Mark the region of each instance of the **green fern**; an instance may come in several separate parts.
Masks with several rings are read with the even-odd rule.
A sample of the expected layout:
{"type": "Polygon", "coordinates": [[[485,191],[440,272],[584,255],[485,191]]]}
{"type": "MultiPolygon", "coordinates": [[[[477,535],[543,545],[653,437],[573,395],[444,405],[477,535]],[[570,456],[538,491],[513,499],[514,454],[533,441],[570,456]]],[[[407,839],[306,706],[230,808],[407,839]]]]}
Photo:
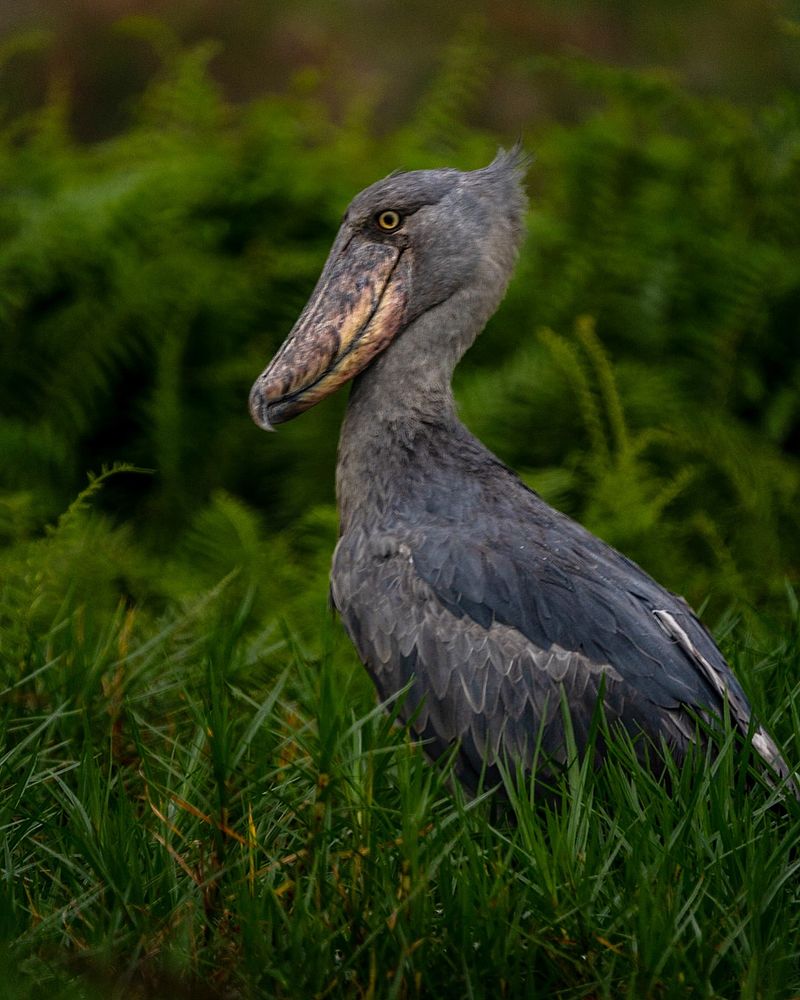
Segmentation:
{"type": "MultiPolygon", "coordinates": [[[[189,586],[194,572],[206,587],[232,567],[184,546],[186,528],[226,496],[258,516],[258,532],[249,541],[294,595],[304,587],[298,552],[309,562],[315,595],[324,589],[324,562],[331,535],[309,531],[307,548],[297,521],[308,510],[331,511],[335,440],[344,402],[340,397],[268,440],[249,424],[244,403],[250,383],[288,331],[312,288],[345,204],[358,188],[393,167],[485,163],[500,140],[467,123],[493,61],[482,23],[467,20],[446,51],[411,127],[375,129],[369,110],[380,105],[379,93],[330,120],[317,76],[308,73],[277,94],[234,107],[226,103],[209,72],[207,47],[182,47],[168,30],[141,18],[126,26],[152,46],[161,64],[125,131],[101,144],[77,145],[65,131],[70,94],[55,91],[49,108],[0,134],[0,179],[9,194],[0,207],[0,495],[6,498],[1,530],[9,543],[35,537],[79,489],[85,471],[121,460],[156,471],[126,498],[137,541],[170,561],[168,589],[189,586]]],[[[561,74],[571,87],[589,88],[593,100],[569,127],[551,121],[536,127],[529,238],[504,305],[457,374],[464,417],[484,441],[573,516],[582,518],[696,600],[782,606],[781,580],[796,577],[800,554],[795,530],[800,362],[790,351],[800,278],[796,233],[800,224],[800,114],[793,94],[746,108],[696,96],[664,73],[618,70],[576,57],[547,65],[521,59],[513,72],[561,74]],[[567,338],[576,316],[592,316],[602,339],[587,319],[567,338]]],[[[235,561],[256,577],[259,608],[283,601],[239,545],[235,561]]],[[[97,498],[96,515],[113,506],[110,495],[97,498]]],[[[206,528],[227,538],[223,519],[206,528]]]]}
{"type": "Polygon", "coordinates": [[[393,146],[397,154],[402,152],[403,158],[413,154],[415,164],[435,166],[445,160],[454,159],[466,161],[493,153],[491,140],[470,128],[465,123],[485,84],[489,70],[489,53],[485,39],[487,27],[485,19],[479,16],[467,16],[463,20],[459,30],[445,47],[440,67],[419,104],[411,122],[401,130],[393,146]]]}
{"type": "Polygon", "coordinates": [[[75,498],[64,513],[59,517],[57,525],[51,529],[51,534],[56,535],[67,532],[80,522],[81,518],[89,509],[109,480],[120,474],[152,474],[152,470],[138,468],[128,463],[118,462],[110,466],[102,468],[99,474],[88,472],[88,484],[75,498]]]}

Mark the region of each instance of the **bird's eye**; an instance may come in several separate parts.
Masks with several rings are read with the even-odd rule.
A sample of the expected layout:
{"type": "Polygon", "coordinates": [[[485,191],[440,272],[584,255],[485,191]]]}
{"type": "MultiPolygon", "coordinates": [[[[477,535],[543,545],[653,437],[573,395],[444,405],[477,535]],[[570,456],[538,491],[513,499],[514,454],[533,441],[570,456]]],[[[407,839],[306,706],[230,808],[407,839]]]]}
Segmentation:
{"type": "Polygon", "coordinates": [[[376,221],[379,228],[386,232],[392,232],[398,229],[402,221],[399,213],[393,210],[385,210],[376,215],[376,221]]]}

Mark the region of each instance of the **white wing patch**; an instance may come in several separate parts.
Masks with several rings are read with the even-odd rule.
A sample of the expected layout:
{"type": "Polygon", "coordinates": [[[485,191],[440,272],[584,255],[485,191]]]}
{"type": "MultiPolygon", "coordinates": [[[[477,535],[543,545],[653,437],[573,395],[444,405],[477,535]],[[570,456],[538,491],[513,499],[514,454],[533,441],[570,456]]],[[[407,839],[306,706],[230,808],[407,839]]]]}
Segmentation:
{"type": "MultiPolygon", "coordinates": [[[[718,672],[696,647],[685,630],[671,613],[665,610],[654,609],[653,613],[664,632],[696,663],[701,667],[706,677],[725,701],[730,701],[728,687],[718,672]]],[[[766,762],[780,771],[782,762],[780,754],[775,744],[763,728],[759,726],[753,731],[752,742],[753,746],[766,762]]]]}
{"type": "Polygon", "coordinates": [[[671,613],[665,610],[654,609],[653,613],[665,633],[678,644],[688,656],[701,666],[706,676],[723,699],[727,701],[729,693],[727,686],[717,672],[692,642],[688,634],[671,613]]]}

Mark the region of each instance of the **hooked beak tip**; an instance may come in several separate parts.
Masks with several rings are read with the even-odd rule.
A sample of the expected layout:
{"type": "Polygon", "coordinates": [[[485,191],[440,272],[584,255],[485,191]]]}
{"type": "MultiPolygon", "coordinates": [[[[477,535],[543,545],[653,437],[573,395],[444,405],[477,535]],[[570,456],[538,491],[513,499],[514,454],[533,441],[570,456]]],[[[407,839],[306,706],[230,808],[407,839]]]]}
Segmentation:
{"type": "Polygon", "coordinates": [[[268,417],[268,400],[264,397],[261,387],[261,381],[260,379],[253,385],[249,399],[249,408],[251,416],[254,422],[263,430],[273,432],[275,428],[270,421],[268,417]]]}

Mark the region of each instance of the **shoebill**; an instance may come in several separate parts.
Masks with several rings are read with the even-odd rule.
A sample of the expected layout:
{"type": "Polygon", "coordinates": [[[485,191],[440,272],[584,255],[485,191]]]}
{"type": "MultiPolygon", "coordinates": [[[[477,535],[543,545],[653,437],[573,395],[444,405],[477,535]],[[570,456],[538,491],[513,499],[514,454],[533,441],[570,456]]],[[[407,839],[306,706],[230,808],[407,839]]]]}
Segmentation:
{"type": "MultiPolygon", "coordinates": [[[[585,746],[599,695],[611,729],[620,724],[645,748],[668,747],[679,760],[697,734],[696,715],[726,716],[743,732],[751,727],[747,697],[708,632],[683,600],[661,587],[636,564],[548,505],[475,438],[459,420],[450,385],[453,370],[503,298],[522,241],[526,198],[521,184],[525,158],[515,149],[472,173],[443,168],[394,174],[357,194],[346,213],[312,297],[274,358],[253,386],[249,402],[254,422],[268,430],[302,413],[348,381],[353,382],[339,443],[337,478],[340,536],[332,561],[331,594],[345,627],[383,700],[407,688],[400,710],[434,758],[457,746],[456,773],[468,789],[499,780],[498,761],[529,769],[534,760],[565,761],[565,702],[578,746],[585,746]]],[[[782,777],[788,772],[770,736],[754,725],[751,739],[758,753],[782,777]]]]}

